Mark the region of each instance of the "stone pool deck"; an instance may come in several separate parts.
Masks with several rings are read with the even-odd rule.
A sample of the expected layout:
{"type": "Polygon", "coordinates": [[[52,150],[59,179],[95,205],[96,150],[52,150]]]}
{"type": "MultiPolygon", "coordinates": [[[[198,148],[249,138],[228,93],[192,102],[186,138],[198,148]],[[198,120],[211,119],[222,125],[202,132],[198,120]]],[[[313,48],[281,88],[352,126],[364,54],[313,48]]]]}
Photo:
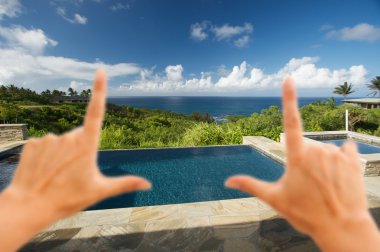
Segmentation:
{"type": "Polygon", "coordinates": [[[1,142],[0,140],[0,158],[1,158],[14,154],[19,153],[22,147],[26,142],[26,140],[18,140],[16,141],[5,141],[1,142]]]}
{"type": "MultiPolygon", "coordinates": [[[[295,231],[286,221],[267,205],[256,198],[249,198],[169,205],[90,211],[85,211],[56,223],[37,236],[25,247],[20,251],[234,251],[319,251],[313,242],[306,236],[295,231]]],[[[380,177],[366,177],[365,179],[370,210],[378,225],[380,224],[380,177]]]]}

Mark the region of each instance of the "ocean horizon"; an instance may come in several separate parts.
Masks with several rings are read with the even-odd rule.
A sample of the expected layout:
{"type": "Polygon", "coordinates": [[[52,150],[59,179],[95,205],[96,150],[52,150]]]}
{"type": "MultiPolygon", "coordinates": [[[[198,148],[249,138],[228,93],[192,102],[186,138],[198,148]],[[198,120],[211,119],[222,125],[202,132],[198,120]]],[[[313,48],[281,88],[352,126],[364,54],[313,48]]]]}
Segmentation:
{"type": "MultiPolygon", "coordinates": [[[[212,96],[131,96],[129,97],[108,97],[107,102],[113,103],[119,105],[123,105],[140,108],[165,110],[189,115],[194,112],[208,113],[217,120],[221,120],[226,116],[234,115],[249,116],[253,113],[256,113],[273,105],[281,108],[281,97],[246,97],[212,96]]],[[[299,97],[298,102],[300,107],[310,104],[317,100],[328,100],[332,97],[299,97]]],[[[334,97],[337,105],[342,104],[343,97],[334,97]]]]}

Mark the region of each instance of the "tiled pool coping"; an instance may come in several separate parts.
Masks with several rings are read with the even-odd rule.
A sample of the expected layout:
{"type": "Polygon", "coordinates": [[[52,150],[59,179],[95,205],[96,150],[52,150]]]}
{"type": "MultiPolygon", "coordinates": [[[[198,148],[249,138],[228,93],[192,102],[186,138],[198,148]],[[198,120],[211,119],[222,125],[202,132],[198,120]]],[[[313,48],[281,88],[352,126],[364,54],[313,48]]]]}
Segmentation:
{"type": "Polygon", "coordinates": [[[26,140],[21,140],[23,141],[12,141],[0,142],[0,159],[13,154],[18,153],[20,152],[22,147],[26,142],[26,140]]]}

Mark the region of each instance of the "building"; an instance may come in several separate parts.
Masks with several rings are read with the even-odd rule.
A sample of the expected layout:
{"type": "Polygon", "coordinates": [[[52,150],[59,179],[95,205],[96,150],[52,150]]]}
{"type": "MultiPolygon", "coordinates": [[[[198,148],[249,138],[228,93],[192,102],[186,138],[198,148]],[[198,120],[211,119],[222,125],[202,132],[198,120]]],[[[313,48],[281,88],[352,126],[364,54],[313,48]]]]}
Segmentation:
{"type": "Polygon", "coordinates": [[[89,102],[89,97],[79,96],[59,96],[61,97],[56,97],[52,99],[52,102],[59,103],[85,103],[89,102]]]}
{"type": "Polygon", "coordinates": [[[370,109],[376,108],[380,108],[380,98],[362,98],[360,99],[352,99],[344,100],[342,101],[346,104],[351,104],[357,106],[359,106],[363,108],[370,109]]]}

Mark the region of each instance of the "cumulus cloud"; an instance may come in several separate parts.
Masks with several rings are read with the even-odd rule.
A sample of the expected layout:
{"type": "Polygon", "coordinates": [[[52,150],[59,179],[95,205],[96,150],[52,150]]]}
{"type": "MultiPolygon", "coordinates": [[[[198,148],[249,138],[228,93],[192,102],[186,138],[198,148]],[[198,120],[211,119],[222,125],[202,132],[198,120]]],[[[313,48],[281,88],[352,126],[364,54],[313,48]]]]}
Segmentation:
{"type": "Polygon", "coordinates": [[[235,66],[227,72],[223,65],[223,76],[213,80],[209,74],[201,73],[200,78],[193,78],[187,79],[183,78],[183,74],[184,68],[180,65],[166,67],[166,75],[163,76],[158,74],[126,84],[120,86],[115,93],[134,94],[182,94],[186,93],[197,94],[223,94],[244,93],[248,91],[278,89],[281,85],[283,79],[287,76],[292,76],[295,80],[298,87],[303,89],[318,88],[331,88],[346,81],[358,85],[366,84],[367,71],[363,65],[357,65],[342,69],[331,69],[315,66],[319,59],[318,57],[305,57],[301,58],[293,58],[277,71],[272,73],[265,73],[262,69],[250,67],[244,60],[239,66],[235,66]]]}
{"type": "Polygon", "coordinates": [[[352,27],[345,27],[339,30],[330,30],[330,31],[326,33],[326,38],[329,39],[333,39],[345,41],[361,41],[374,42],[380,40],[380,28],[370,24],[366,23],[362,23],[356,25],[352,27]]]}
{"type": "Polygon", "coordinates": [[[15,49],[0,49],[0,84],[14,83],[18,85],[22,85],[37,90],[41,90],[47,88],[55,88],[65,83],[72,81],[83,82],[91,82],[97,69],[101,68],[105,69],[110,80],[121,77],[126,78],[129,76],[138,75],[142,69],[138,66],[130,63],[109,64],[99,61],[91,62],[81,61],[76,59],[70,58],[52,56],[34,55],[15,49]]]}
{"type": "Polygon", "coordinates": [[[0,20],[4,18],[5,17],[10,17],[10,18],[18,16],[21,13],[22,7],[19,1],[20,0],[0,0],[0,20]]]}
{"type": "Polygon", "coordinates": [[[29,52],[33,54],[39,54],[43,52],[46,47],[50,46],[54,47],[58,44],[55,40],[51,39],[40,29],[29,29],[29,30],[24,27],[20,26],[16,26],[6,27],[0,26],[0,37],[3,43],[2,44],[8,47],[14,48],[18,48],[29,52]]]}
{"type": "Polygon", "coordinates": [[[201,41],[206,39],[208,36],[208,35],[205,30],[207,29],[207,23],[205,22],[201,22],[203,23],[196,23],[191,25],[190,32],[190,36],[195,40],[201,41]]]}
{"type": "Polygon", "coordinates": [[[182,80],[183,76],[182,77],[183,69],[182,65],[176,65],[174,66],[167,66],[165,70],[167,78],[170,81],[178,81],[182,80]]]}
{"type": "Polygon", "coordinates": [[[217,41],[226,41],[231,44],[239,48],[247,47],[250,41],[250,35],[253,31],[253,25],[247,22],[240,26],[233,26],[229,24],[225,24],[220,26],[214,25],[210,22],[204,21],[199,23],[199,22],[195,23],[190,26],[190,37],[195,40],[200,41],[205,40],[210,37],[217,41]]]}
{"type": "Polygon", "coordinates": [[[228,24],[225,24],[221,26],[214,26],[212,29],[213,33],[214,33],[217,40],[224,40],[229,39],[238,35],[245,34],[249,34],[253,32],[253,25],[249,23],[246,23],[242,26],[232,26],[228,24]]]}
{"type": "Polygon", "coordinates": [[[81,15],[77,13],[74,15],[74,19],[75,23],[82,24],[86,24],[87,22],[87,18],[85,16],[81,16],[81,15]]]}
{"type": "Polygon", "coordinates": [[[241,48],[245,47],[249,44],[250,40],[250,37],[246,35],[244,36],[243,36],[235,40],[234,43],[235,46],[241,48]]]}
{"type": "MultiPolygon", "coordinates": [[[[91,83],[87,82],[81,82],[75,81],[71,81],[69,85],[73,90],[78,91],[85,90],[93,88],[92,87],[91,83]]],[[[61,87],[63,88],[59,88],[63,91],[65,91],[65,87],[61,87]]]]}

